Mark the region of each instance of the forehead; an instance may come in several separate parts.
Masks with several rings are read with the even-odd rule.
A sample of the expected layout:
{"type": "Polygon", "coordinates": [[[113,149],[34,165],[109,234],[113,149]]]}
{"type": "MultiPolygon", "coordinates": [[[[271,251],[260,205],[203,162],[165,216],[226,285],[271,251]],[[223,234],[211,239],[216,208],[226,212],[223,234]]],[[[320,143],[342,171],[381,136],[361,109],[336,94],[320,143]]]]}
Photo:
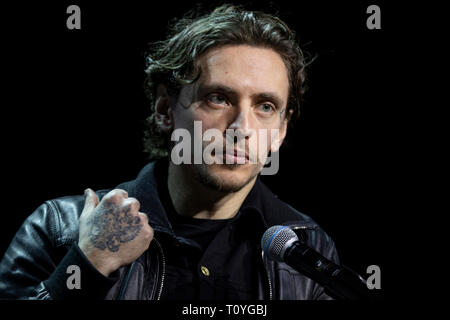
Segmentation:
{"type": "Polygon", "coordinates": [[[272,49],[256,47],[245,45],[230,45],[222,47],[215,48],[208,51],[199,58],[198,62],[202,70],[201,76],[199,80],[200,84],[219,83],[229,87],[240,93],[256,94],[262,92],[276,92],[286,102],[289,88],[288,71],[280,55],[272,49]]]}

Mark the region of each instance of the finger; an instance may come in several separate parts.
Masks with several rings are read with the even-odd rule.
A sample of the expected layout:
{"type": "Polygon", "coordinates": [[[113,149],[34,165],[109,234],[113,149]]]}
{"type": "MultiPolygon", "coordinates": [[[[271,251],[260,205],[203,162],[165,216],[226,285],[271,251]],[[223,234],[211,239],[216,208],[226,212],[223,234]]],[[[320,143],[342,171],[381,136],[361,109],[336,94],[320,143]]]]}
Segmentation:
{"type": "Polygon", "coordinates": [[[129,207],[132,213],[133,212],[138,212],[140,208],[140,202],[135,198],[134,198],[130,197],[132,198],[127,198],[123,200],[122,205],[123,208],[125,208],[129,207]]]}
{"type": "Polygon", "coordinates": [[[86,197],[85,202],[84,208],[87,209],[93,209],[97,206],[99,201],[97,196],[95,192],[89,188],[87,188],[84,193],[86,197]]]}
{"type": "Polygon", "coordinates": [[[120,204],[123,200],[128,198],[128,192],[122,189],[114,189],[110,191],[102,198],[106,201],[110,201],[120,204]]]}
{"type": "Polygon", "coordinates": [[[141,220],[144,225],[147,224],[148,224],[148,218],[146,214],[141,212],[138,212],[139,216],[141,220]]]}

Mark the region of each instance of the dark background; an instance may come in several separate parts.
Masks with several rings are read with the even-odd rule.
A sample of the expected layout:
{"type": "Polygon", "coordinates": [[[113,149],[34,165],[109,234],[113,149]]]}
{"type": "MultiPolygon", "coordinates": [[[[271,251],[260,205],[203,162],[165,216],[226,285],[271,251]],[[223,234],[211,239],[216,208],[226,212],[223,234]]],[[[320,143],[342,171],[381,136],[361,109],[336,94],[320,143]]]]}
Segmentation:
{"type": "MultiPolygon", "coordinates": [[[[121,182],[133,179],[147,161],[141,145],[143,121],[148,115],[149,106],[142,88],[144,77],[144,51],[148,42],[164,39],[169,19],[180,16],[198,2],[186,1],[178,3],[147,1],[142,3],[97,1],[62,1],[53,4],[30,2],[3,6],[2,24],[3,28],[1,73],[2,80],[2,150],[4,202],[0,227],[0,257],[4,252],[12,238],[26,217],[46,200],[62,196],[82,193],[85,188],[99,189],[113,187],[121,182]],[[75,3],[81,7],[81,30],[67,30],[66,25],[66,7],[75,3]]],[[[389,262],[391,245],[395,243],[390,222],[398,212],[398,206],[393,203],[397,193],[394,152],[398,143],[393,137],[393,115],[398,107],[394,98],[396,84],[394,48],[399,38],[393,36],[395,25],[391,8],[381,1],[342,2],[322,1],[295,2],[285,1],[247,3],[247,8],[276,12],[294,29],[304,50],[318,57],[309,68],[309,90],[300,120],[289,134],[289,144],[281,153],[279,175],[262,177],[264,181],[280,198],[317,221],[335,241],[342,263],[365,275],[367,266],[375,264],[381,267],[383,292],[389,289],[391,273],[389,262]],[[366,29],[366,7],[377,3],[381,8],[382,30],[366,29]]]]}

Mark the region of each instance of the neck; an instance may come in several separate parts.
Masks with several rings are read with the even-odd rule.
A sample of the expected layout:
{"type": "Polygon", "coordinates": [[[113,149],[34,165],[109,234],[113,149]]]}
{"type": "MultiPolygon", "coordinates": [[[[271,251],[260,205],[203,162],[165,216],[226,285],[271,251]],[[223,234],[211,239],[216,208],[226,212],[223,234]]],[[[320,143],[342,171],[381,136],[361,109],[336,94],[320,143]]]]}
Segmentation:
{"type": "Polygon", "coordinates": [[[185,166],[175,165],[169,161],[168,176],[168,190],[174,206],[178,214],[195,218],[212,219],[228,219],[234,217],[256,181],[256,177],[252,180],[240,190],[236,192],[225,192],[214,190],[202,184],[194,178],[193,174],[189,168],[185,166]]]}

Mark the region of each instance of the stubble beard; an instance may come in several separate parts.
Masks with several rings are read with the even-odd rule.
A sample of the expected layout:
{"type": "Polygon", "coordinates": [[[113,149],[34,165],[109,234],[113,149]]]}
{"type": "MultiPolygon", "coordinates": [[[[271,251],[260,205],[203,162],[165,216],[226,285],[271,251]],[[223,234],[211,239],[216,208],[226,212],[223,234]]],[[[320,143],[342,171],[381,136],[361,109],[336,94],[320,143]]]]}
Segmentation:
{"type": "MultiPolygon", "coordinates": [[[[262,165],[257,164],[252,165],[252,171],[248,178],[242,182],[231,179],[226,179],[215,173],[211,170],[209,168],[210,165],[204,164],[200,164],[198,165],[193,165],[193,171],[195,179],[200,183],[205,186],[215,191],[226,193],[238,192],[254,179],[258,175],[262,168],[262,165]]],[[[239,170],[240,164],[221,164],[221,166],[225,166],[231,170],[239,170]]]]}

